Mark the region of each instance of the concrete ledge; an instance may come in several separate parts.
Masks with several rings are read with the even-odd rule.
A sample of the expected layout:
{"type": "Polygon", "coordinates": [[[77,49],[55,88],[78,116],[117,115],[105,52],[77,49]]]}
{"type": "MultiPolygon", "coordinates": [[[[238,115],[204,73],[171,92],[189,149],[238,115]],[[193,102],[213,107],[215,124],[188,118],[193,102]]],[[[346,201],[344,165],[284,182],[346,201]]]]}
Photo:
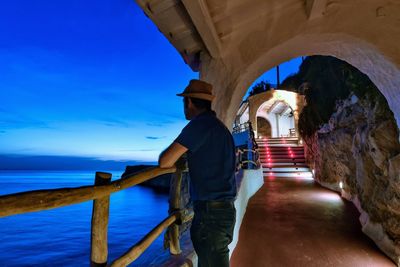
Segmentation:
{"type": "Polygon", "coordinates": [[[245,214],[248,202],[251,197],[262,187],[264,183],[263,172],[261,168],[257,170],[242,170],[242,178],[239,183],[238,188],[238,193],[237,198],[235,201],[235,206],[237,211],[236,216],[236,222],[234,232],[233,241],[229,246],[230,254],[230,258],[237,244],[239,236],[239,232],[242,221],[245,214]]]}

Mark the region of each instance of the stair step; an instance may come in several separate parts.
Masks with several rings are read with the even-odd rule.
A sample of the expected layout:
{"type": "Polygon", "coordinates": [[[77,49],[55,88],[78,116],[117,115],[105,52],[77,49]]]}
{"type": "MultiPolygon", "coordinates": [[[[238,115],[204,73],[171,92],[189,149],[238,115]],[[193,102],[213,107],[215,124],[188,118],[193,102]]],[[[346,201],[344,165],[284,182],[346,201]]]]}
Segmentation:
{"type": "Polygon", "coordinates": [[[304,151],[302,150],[289,150],[291,151],[285,150],[275,150],[277,151],[272,150],[266,151],[262,151],[258,150],[259,154],[288,154],[292,153],[297,154],[304,154],[304,151]]]}
{"type": "Polygon", "coordinates": [[[309,167],[306,165],[305,158],[304,148],[302,145],[298,145],[298,138],[260,138],[256,140],[258,146],[258,150],[263,171],[264,177],[295,177],[308,178],[312,179],[312,174],[309,167]]]}
{"type": "Polygon", "coordinates": [[[274,158],[283,158],[281,157],[290,158],[299,158],[299,157],[303,158],[305,157],[304,153],[299,153],[293,154],[283,153],[279,154],[275,153],[277,154],[259,154],[260,156],[260,158],[265,158],[265,159],[269,158],[273,159],[274,158]]]}
{"type": "Polygon", "coordinates": [[[305,148],[302,146],[258,146],[258,149],[265,150],[301,150],[305,148]]]}
{"type": "Polygon", "coordinates": [[[311,172],[289,173],[271,173],[267,172],[269,173],[263,173],[264,177],[271,178],[282,177],[287,178],[291,177],[296,178],[309,179],[313,179],[312,173],[311,172]]]}
{"type": "MultiPolygon", "coordinates": [[[[306,163],[304,161],[300,162],[296,162],[282,161],[278,162],[274,161],[276,162],[269,162],[272,165],[272,166],[277,165],[275,166],[282,165],[286,165],[295,166],[304,165],[302,164],[306,165],[306,163]]],[[[269,166],[267,162],[262,162],[260,163],[264,166],[269,166]]]]}
{"type": "Polygon", "coordinates": [[[293,155],[293,157],[292,157],[288,155],[277,155],[269,157],[269,158],[265,155],[260,155],[260,160],[264,160],[267,161],[269,159],[273,160],[276,159],[285,159],[289,160],[296,159],[305,159],[304,155],[293,155]]]}
{"type": "Polygon", "coordinates": [[[287,164],[296,163],[305,162],[305,159],[303,158],[292,159],[290,158],[291,159],[285,158],[280,158],[278,159],[272,159],[269,161],[265,159],[261,159],[259,160],[263,163],[269,163],[267,162],[275,163],[279,163],[277,162],[284,163],[289,163],[287,164]]]}
{"type": "MultiPolygon", "coordinates": [[[[275,147],[292,147],[296,145],[297,144],[282,144],[278,143],[280,144],[267,144],[266,146],[270,147],[268,148],[275,147]]],[[[258,143],[259,147],[260,147],[264,146],[259,144],[258,143]]],[[[299,147],[301,147],[300,145],[299,147]]]]}
{"type": "Polygon", "coordinates": [[[270,160],[272,161],[260,160],[262,163],[269,164],[267,163],[275,164],[279,163],[280,164],[284,163],[285,164],[295,164],[293,163],[300,164],[305,164],[305,160],[303,159],[299,159],[293,160],[281,159],[277,160],[275,159],[270,160]]]}
{"type": "Polygon", "coordinates": [[[261,138],[255,138],[256,141],[261,140],[298,140],[298,137],[267,137],[269,138],[265,137],[265,138],[263,137],[261,138]]]}
{"type": "Polygon", "coordinates": [[[265,165],[263,165],[263,172],[271,172],[269,171],[276,172],[310,172],[310,170],[307,166],[303,167],[300,167],[296,168],[291,166],[287,167],[265,167],[265,165]]]}
{"type": "Polygon", "coordinates": [[[296,144],[299,142],[296,140],[283,140],[281,141],[276,140],[272,141],[255,141],[259,144],[284,144],[291,143],[296,144]]]}
{"type": "Polygon", "coordinates": [[[264,152],[259,152],[260,155],[265,155],[263,156],[272,155],[291,155],[289,154],[298,155],[304,155],[304,153],[299,151],[292,151],[292,153],[291,153],[287,151],[275,151],[273,152],[268,152],[270,153],[264,152]]]}
{"type": "Polygon", "coordinates": [[[294,158],[305,158],[305,155],[303,154],[293,154],[293,156],[292,156],[288,154],[269,154],[271,155],[263,154],[259,154],[259,157],[266,160],[269,159],[274,160],[272,159],[283,158],[291,159],[294,158]]]}
{"type": "Polygon", "coordinates": [[[295,154],[303,154],[306,152],[302,151],[298,151],[292,150],[290,151],[258,151],[260,155],[261,154],[265,154],[263,155],[272,154],[287,154],[289,155],[290,153],[295,154]]]}
{"type": "Polygon", "coordinates": [[[263,143],[262,142],[267,143],[276,142],[274,143],[281,142],[281,143],[288,142],[297,142],[300,140],[296,139],[274,139],[258,140],[257,139],[254,141],[259,142],[263,143]]]}
{"type": "Polygon", "coordinates": [[[304,149],[303,147],[299,147],[283,146],[284,147],[280,146],[262,147],[259,146],[258,148],[259,152],[260,150],[263,151],[303,151],[304,149]]]}
{"type": "Polygon", "coordinates": [[[304,151],[300,150],[282,150],[278,151],[280,150],[276,151],[270,150],[268,151],[259,151],[259,153],[267,154],[269,151],[270,155],[272,153],[278,154],[276,153],[280,154],[279,153],[281,154],[283,153],[287,154],[291,152],[294,153],[304,153],[304,151]]]}
{"type": "Polygon", "coordinates": [[[258,145],[259,144],[265,145],[274,144],[287,144],[289,143],[297,145],[298,143],[299,142],[294,140],[291,140],[287,141],[256,141],[258,145]]]}
{"type": "Polygon", "coordinates": [[[308,167],[308,165],[306,165],[304,161],[302,162],[261,162],[262,165],[267,167],[267,166],[271,165],[272,166],[303,166],[308,167]]]}
{"type": "Polygon", "coordinates": [[[272,159],[285,158],[289,159],[298,158],[305,158],[305,155],[303,154],[293,154],[293,156],[292,156],[288,154],[272,154],[268,155],[264,154],[259,154],[259,157],[267,160],[268,158],[274,160],[272,159]]]}
{"type": "Polygon", "coordinates": [[[265,169],[269,170],[271,169],[275,169],[279,170],[284,169],[290,169],[303,170],[305,169],[309,171],[309,170],[308,166],[303,164],[304,165],[291,165],[287,164],[283,165],[279,165],[271,164],[270,166],[266,164],[261,164],[264,170],[265,169]]]}

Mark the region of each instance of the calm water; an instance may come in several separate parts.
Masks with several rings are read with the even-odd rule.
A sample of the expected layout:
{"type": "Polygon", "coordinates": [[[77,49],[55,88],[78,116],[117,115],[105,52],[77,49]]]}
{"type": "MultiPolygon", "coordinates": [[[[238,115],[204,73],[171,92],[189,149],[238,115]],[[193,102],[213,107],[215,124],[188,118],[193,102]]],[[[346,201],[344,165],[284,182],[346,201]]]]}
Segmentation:
{"type": "MultiPolygon", "coordinates": [[[[92,201],[79,204],[51,210],[0,218],[0,266],[89,266],[90,252],[90,236],[92,201]]],[[[131,246],[140,239],[167,215],[168,206],[167,195],[155,193],[152,189],[137,186],[111,195],[110,208],[109,230],[108,234],[109,242],[109,262],[121,255],[131,246]]],[[[94,172],[74,171],[0,171],[0,195],[31,190],[92,185],[94,181],[94,172]]],[[[162,248],[163,234],[152,245],[132,266],[147,266],[146,262],[150,261],[162,248]]],[[[113,172],[113,180],[119,178],[121,174],[113,172]]]]}

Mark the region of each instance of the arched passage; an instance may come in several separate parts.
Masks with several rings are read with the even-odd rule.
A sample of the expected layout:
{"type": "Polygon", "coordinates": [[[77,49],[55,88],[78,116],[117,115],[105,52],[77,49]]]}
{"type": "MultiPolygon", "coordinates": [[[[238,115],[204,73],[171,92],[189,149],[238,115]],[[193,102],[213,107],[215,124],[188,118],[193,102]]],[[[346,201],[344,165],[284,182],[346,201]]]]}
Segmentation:
{"type": "Polygon", "coordinates": [[[295,114],[299,114],[303,105],[303,97],[293,92],[278,90],[272,90],[266,93],[267,98],[262,94],[253,96],[249,101],[250,113],[249,111],[250,120],[255,127],[256,136],[261,137],[286,137],[290,136],[290,131],[296,128],[298,122],[294,115],[295,114]],[[266,126],[264,120],[269,121],[270,133],[265,136],[265,128],[266,126]],[[287,103],[291,101],[291,104],[287,103]]]}
{"type": "Polygon", "coordinates": [[[229,74],[225,68],[220,69],[219,73],[215,73],[215,68],[211,68],[214,72],[213,74],[206,70],[200,76],[214,83],[217,88],[216,92],[217,98],[214,104],[216,110],[220,117],[227,125],[231,125],[241,100],[246,92],[248,87],[263,73],[273,67],[296,57],[312,55],[328,55],[336,57],[349,63],[367,75],[371,80],[376,85],[386,98],[390,107],[394,114],[398,127],[400,124],[400,94],[398,88],[400,88],[400,58],[390,58],[385,55],[375,47],[364,41],[345,34],[303,34],[295,37],[272,48],[262,53],[252,62],[243,66],[243,70],[235,72],[231,70],[229,74]],[[223,97],[219,94],[229,95],[232,97],[223,97]],[[213,78],[218,74],[218,79],[213,78]],[[224,75],[228,75],[223,81],[224,75]],[[237,72],[237,76],[232,74],[237,72]]]}
{"type": "Polygon", "coordinates": [[[250,121],[256,134],[258,133],[258,127],[257,117],[261,117],[269,121],[271,125],[271,137],[276,137],[289,136],[297,132],[298,117],[304,105],[304,97],[294,92],[283,90],[276,90],[272,89],[261,93],[250,96],[248,98],[242,105],[237,115],[240,121],[250,121]],[[241,111],[245,106],[247,112],[242,114],[241,111]]]}
{"type": "MultiPolygon", "coordinates": [[[[400,88],[400,71],[396,62],[397,57],[388,59],[380,50],[364,41],[344,34],[322,35],[318,35],[298,36],[273,48],[262,54],[256,59],[245,66],[245,71],[238,71],[234,80],[224,79],[224,98],[218,98],[215,104],[216,109],[220,117],[229,125],[232,117],[231,113],[235,114],[238,104],[248,88],[262,73],[278,64],[299,56],[318,55],[329,55],[345,61],[355,67],[368,76],[371,80],[385,97],[397,123],[397,129],[400,124],[400,96],[398,88],[400,88]],[[301,45],[304,43],[310,44],[307,46],[301,45]],[[225,97],[232,94],[230,99],[225,97]]],[[[378,246],[389,256],[394,260],[398,261],[400,253],[398,245],[386,234],[381,222],[375,222],[369,219],[372,215],[362,209],[362,205],[369,205],[361,202],[356,195],[349,197],[360,210],[364,219],[362,222],[364,232],[375,241],[378,246]]],[[[397,156],[396,158],[386,159],[386,163],[392,166],[399,164],[400,160],[397,156]]],[[[363,184],[363,176],[361,175],[361,180],[357,182],[363,184]]],[[[346,146],[347,150],[351,149],[351,146],[346,146]]],[[[394,172],[399,173],[398,167],[394,172]]],[[[390,220],[397,220],[394,216],[390,220]]],[[[229,73],[235,73],[231,69],[229,73]]],[[[385,194],[381,192],[378,194],[385,194]]]]}
{"type": "MultiPolygon", "coordinates": [[[[329,181],[330,172],[340,169],[339,165],[342,164],[342,170],[349,169],[352,173],[354,170],[356,175],[352,175],[352,179],[346,180],[352,184],[356,183],[358,187],[364,188],[361,193],[353,189],[351,195],[347,197],[355,203],[366,220],[363,221],[363,229],[391,258],[396,260],[398,257],[398,245],[389,239],[397,240],[397,232],[393,227],[386,224],[386,221],[379,218],[381,216],[389,216],[389,220],[398,220],[396,213],[390,213],[381,211],[379,216],[376,215],[378,209],[374,202],[368,200],[370,195],[373,200],[376,194],[383,195],[386,190],[381,188],[375,192],[370,190],[366,193],[367,185],[374,181],[379,181],[391,183],[398,178],[385,174],[380,175],[376,173],[370,175],[370,172],[365,170],[379,169],[381,165],[378,162],[374,152],[376,152],[375,147],[370,153],[370,148],[386,139],[390,131],[396,127],[391,114],[391,119],[393,127],[390,127],[390,123],[380,126],[380,128],[369,127],[360,122],[354,121],[353,125],[363,125],[350,134],[341,134],[340,131],[335,133],[331,130],[323,130],[330,134],[323,142],[317,134],[312,141],[306,142],[313,151],[318,150],[316,157],[318,162],[332,162],[332,164],[322,164],[330,168],[324,167],[324,174],[321,182],[326,186],[335,189],[335,183],[339,183],[346,176],[345,171],[339,171],[333,182],[323,180],[324,176],[329,181]],[[319,145],[323,143],[324,148],[321,151],[328,147],[333,146],[332,153],[319,153],[319,145]],[[375,137],[381,128],[385,128],[385,136],[375,137]],[[385,231],[391,233],[389,238],[385,233],[385,231]],[[342,156],[338,159],[337,151],[342,156]],[[331,155],[323,158],[325,154],[331,155]],[[346,153],[349,156],[343,157],[346,153]],[[370,129],[367,131],[361,129],[370,129]],[[346,139],[349,141],[342,141],[346,139]]],[[[395,162],[400,162],[398,158],[398,145],[396,131],[392,131],[391,140],[395,140],[392,144],[384,145],[388,149],[392,150],[391,154],[384,157],[385,164],[391,165],[395,162]]],[[[368,125],[378,125],[381,123],[373,121],[368,125]]],[[[399,172],[398,168],[393,168],[394,172],[399,172]]],[[[331,91],[335,92],[335,87],[331,87],[331,91]]],[[[370,187],[375,189],[379,187],[375,185],[370,187]]],[[[317,169],[322,169],[319,163],[317,169]]],[[[369,120],[368,116],[364,121],[369,120]]],[[[336,122],[331,125],[338,125],[336,122]]],[[[390,205],[391,201],[385,204],[390,205]]],[[[398,211],[398,207],[393,209],[398,211]]],[[[376,149],[380,150],[379,145],[376,149]]],[[[366,114],[369,112],[362,112],[366,114]]]]}

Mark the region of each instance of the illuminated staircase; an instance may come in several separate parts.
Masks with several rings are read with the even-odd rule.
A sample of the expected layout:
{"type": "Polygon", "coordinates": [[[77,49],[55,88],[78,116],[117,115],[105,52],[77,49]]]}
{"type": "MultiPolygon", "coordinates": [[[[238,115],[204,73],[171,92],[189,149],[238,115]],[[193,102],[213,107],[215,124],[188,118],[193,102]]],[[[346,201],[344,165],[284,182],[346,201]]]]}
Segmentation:
{"type": "Polygon", "coordinates": [[[298,139],[293,137],[282,138],[263,138],[255,139],[259,147],[260,160],[263,168],[264,177],[295,177],[312,179],[312,173],[308,166],[305,164],[304,148],[302,145],[298,145],[298,139]]]}

